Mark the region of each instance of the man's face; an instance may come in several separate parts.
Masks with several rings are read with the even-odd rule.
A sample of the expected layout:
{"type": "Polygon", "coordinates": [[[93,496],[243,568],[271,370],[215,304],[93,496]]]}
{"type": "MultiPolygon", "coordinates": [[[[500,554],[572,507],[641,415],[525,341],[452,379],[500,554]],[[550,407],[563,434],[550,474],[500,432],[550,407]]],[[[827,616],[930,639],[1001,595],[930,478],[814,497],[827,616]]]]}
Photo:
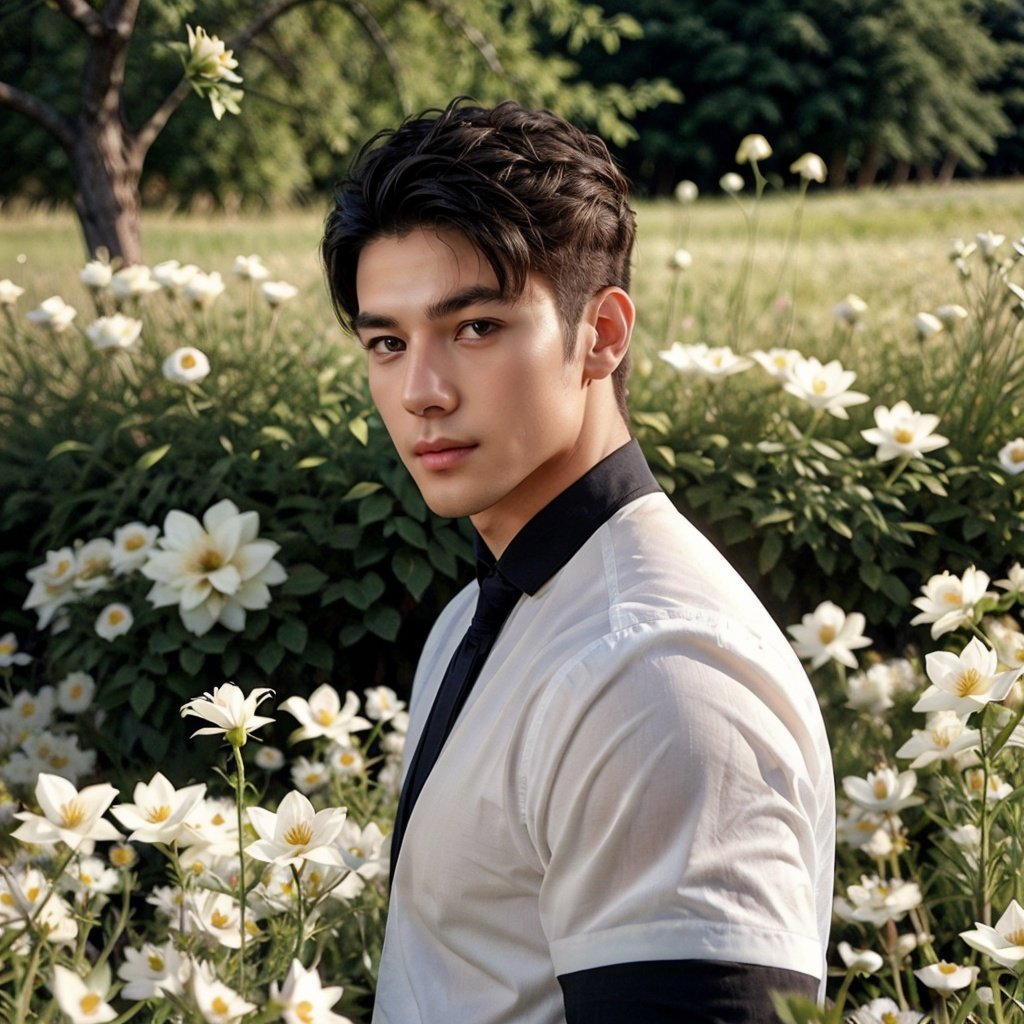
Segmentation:
{"type": "Polygon", "coordinates": [[[386,236],[373,241],[361,253],[357,272],[358,335],[368,351],[370,391],[398,452],[432,510],[449,518],[468,514],[496,554],[535,513],[590,467],[580,463],[581,434],[586,418],[586,392],[579,360],[565,361],[562,331],[553,292],[546,280],[531,273],[523,294],[514,300],[501,297],[493,269],[464,236],[455,232],[418,229],[400,237],[386,236]]]}

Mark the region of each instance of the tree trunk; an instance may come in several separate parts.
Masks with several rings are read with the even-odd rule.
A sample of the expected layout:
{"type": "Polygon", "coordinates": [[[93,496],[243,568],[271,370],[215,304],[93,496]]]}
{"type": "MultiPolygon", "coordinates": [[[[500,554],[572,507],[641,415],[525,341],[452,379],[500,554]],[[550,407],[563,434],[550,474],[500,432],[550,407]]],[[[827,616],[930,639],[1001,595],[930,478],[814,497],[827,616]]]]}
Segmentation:
{"type": "Polygon", "coordinates": [[[948,185],[953,178],[959,162],[959,158],[957,154],[950,152],[944,158],[936,179],[937,184],[944,185],[948,185]]]}
{"type": "Polygon", "coordinates": [[[869,143],[857,175],[857,188],[869,187],[874,184],[882,162],[882,154],[881,149],[877,142],[869,143]]]}
{"type": "Polygon", "coordinates": [[[845,146],[838,146],[833,150],[828,166],[828,183],[830,188],[834,190],[842,190],[846,185],[848,162],[848,151],[845,146]]]}
{"type": "Polygon", "coordinates": [[[142,261],[139,185],[142,169],[131,156],[120,125],[115,123],[82,125],[72,154],[73,172],[77,186],[74,201],[89,257],[95,257],[99,249],[106,249],[110,259],[119,259],[125,264],[134,264],[142,261]]]}
{"type": "Polygon", "coordinates": [[[889,184],[894,188],[898,188],[906,184],[909,180],[911,168],[909,162],[904,160],[900,160],[896,164],[889,184]]]}

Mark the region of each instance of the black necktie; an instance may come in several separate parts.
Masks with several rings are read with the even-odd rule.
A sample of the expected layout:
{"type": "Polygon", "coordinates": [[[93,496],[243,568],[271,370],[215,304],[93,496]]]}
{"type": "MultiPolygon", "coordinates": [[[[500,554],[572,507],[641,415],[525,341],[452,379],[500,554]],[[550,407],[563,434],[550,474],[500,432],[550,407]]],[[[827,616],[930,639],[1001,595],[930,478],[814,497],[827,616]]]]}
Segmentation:
{"type": "Polygon", "coordinates": [[[506,619],[523,592],[506,580],[495,567],[480,581],[480,591],[472,622],[449,662],[407,772],[399,800],[392,836],[390,855],[390,873],[393,881],[399,850],[413,807],[442,749],[506,619]]]}

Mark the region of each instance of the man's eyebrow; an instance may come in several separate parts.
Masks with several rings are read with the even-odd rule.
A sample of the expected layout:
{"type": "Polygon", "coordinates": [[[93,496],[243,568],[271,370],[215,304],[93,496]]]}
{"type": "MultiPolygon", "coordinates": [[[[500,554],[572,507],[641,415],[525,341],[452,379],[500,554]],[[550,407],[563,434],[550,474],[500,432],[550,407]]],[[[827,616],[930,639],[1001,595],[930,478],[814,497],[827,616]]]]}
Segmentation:
{"type": "MultiPolygon", "coordinates": [[[[428,319],[432,320],[441,319],[469,306],[480,303],[508,301],[506,295],[497,287],[481,285],[474,285],[445,297],[429,305],[425,312],[428,319]]],[[[390,316],[369,311],[361,311],[353,319],[353,326],[357,329],[396,329],[399,325],[397,320],[390,316]]]]}

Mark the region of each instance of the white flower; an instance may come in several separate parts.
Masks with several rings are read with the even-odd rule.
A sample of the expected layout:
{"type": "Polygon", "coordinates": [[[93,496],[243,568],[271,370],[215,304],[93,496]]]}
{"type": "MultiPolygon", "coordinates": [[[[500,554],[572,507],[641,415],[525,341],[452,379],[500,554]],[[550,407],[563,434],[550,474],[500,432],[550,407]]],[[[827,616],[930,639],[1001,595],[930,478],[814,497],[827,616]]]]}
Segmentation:
{"type": "Polygon", "coordinates": [[[77,310],[66,303],[58,296],[52,296],[42,302],[40,306],[26,314],[26,318],[31,322],[45,327],[56,333],[60,333],[67,329],[77,314],[77,310]]]}
{"type": "Polygon", "coordinates": [[[966,319],[969,315],[967,310],[962,306],[958,304],[947,304],[939,306],[935,311],[935,314],[947,330],[951,330],[955,326],[958,321],[966,319]]]}
{"type": "Polygon", "coordinates": [[[902,1011],[896,1002],[886,997],[881,997],[873,1000],[865,1006],[857,1009],[850,1018],[851,1024],[917,1024],[924,1020],[924,1014],[916,1011],[902,1011]]]}
{"type": "Polygon", "coordinates": [[[99,318],[86,328],[86,334],[98,350],[131,348],[138,341],[143,325],[141,320],[130,318],[119,313],[99,318]]]}
{"type": "Polygon", "coordinates": [[[659,352],[659,357],[678,371],[683,372],[689,371],[692,367],[691,351],[696,346],[684,345],[678,342],[674,342],[670,349],[659,352]]]}
{"type": "Polygon", "coordinates": [[[204,635],[218,622],[237,632],[244,630],[247,611],[265,608],[270,602],[269,586],[283,582],[287,577],[284,569],[273,557],[280,548],[277,543],[258,539],[259,517],[255,511],[240,512],[232,501],[225,499],[208,509],[201,524],[192,515],[173,509],[165,518],[160,545],[163,550],[152,552],[140,572],[155,583],[146,596],[155,607],[178,605],[182,622],[189,631],[197,635],[204,635]]]}
{"type": "Polygon", "coordinates": [[[250,807],[247,811],[249,821],[259,837],[245,849],[254,860],[298,866],[307,861],[339,867],[342,863],[340,856],[330,846],[343,826],[347,811],[343,808],[331,808],[315,811],[307,797],[294,789],[281,800],[276,813],[257,806],[250,807]]]}
{"type": "Polygon", "coordinates": [[[950,240],[949,259],[952,261],[969,258],[977,249],[977,243],[966,243],[962,238],[954,238],[950,240]]]}
{"type": "Polygon", "coordinates": [[[308,794],[313,792],[325,785],[330,776],[326,764],[320,761],[312,761],[305,757],[300,756],[294,762],[290,772],[292,781],[296,788],[302,792],[308,794]]]}
{"type": "Polygon", "coordinates": [[[294,958],[280,990],[276,982],[270,984],[270,1001],[279,1011],[286,1024],[351,1024],[350,1019],[331,1012],[331,1008],[342,997],[343,986],[323,987],[316,970],[307,970],[294,958]]]}
{"type": "Polygon", "coordinates": [[[268,280],[270,273],[269,269],[264,265],[261,257],[255,253],[248,256],[239,255],[235,258],[232,271],[235,275],[244,280],[250,280],[255,282],[268,280]]]}
{"type": "Polygon", "coordinates": [[[362,828],[350,819],[345,822],[337,841],[337,847],[346,865],[351,872],[342,883],[332,890],[332,897],[342,900],[350,900],[359,895],[366,883],[386,876],[389,869],[388,853],[390,840],[374,821],[362,828]]]}
{"type": "Polygon", "coordinates": [[[867,854],[877,859],[889,856],[893,848],[892,830],[894,821],[898,822],[898,818],[894,815],[889,816],[868,812],[852,804],[846,812],[837,817],[837,840],[858,849],[864,850],[867,854]]]}
{"type": "Polygon", "coordinates": [[[799,174],[804,180],[822,183],[827,179],[827,168],[821,157],[811,152],[806,152],[791,164],[789,169],[793,173],[799,174]]]}
{"type": "Polygon", "coordinates": [[[365,710],[368,717],[372,720],[386,722],[391,720],[406,707],[405,702],[398,700],[394,690],[386,686],[379,686],[365,689],[365,710]]]}
{"type": "Polygon", "coordinates": [[[232,949],[238,949],[243,945],[240,932],[241,920],[240,905],[234,898],[226,893],[209,890],[201,890],[192,896],[190,903],[193,919],[200,930],[219,944],[232,949]]]}
{"type": "Polygon", "coordinates": [[[964,722],[955,711],[947,709],[929,715],[926,730],[915,730],[912,736],[896,752],[897,758],[913,758],[910,768],[917,769],[939,760],[950,760],[969,750],[973,750],[980,746],[980,733],[976,730],[967,730],[964,722]]]}
{"type": "Polygon", "coordinates": [[[959,936],[971,947],[983,953],[1002,966],[1015,971],[1019,969],[1024,962],[1024,910],[1016,900],[1012,900],[1007,908],[994,927],[975,921],[975,930],[962,931],[959,936]]]}
{"type": "Polygon", "coordinates": [[[113,546],[110,540],[103,538],[97,538],[86,543],[75,554],[75,575],[74,584],[75,588],[91,594],[108,587],[109,579],[108,573],[113,553],[113,546]]]}
{"type": "Polygon", "coordinates": [[[735,194],[743,190],[744,184],[742,176],[735,172],[728,172],[719,179],[719,185],[722,190],[729,194],[735,194]]]}
{"type": "Polygon", "coordinates": [[[1000,673],[998,658],[995,652],[975,636],[958,655],[945,651],[930,652],[926,656],[926,672],[932,684],[914,706],[914,711],[936,711],[948,709],[962,716],[966,716],[987,704],[1004,700],[1023,669],[1019,667],[1000,673]]]}
{"type": "Polygon", "coordinates": [[[110,557],[110,566],[117,575],[125,575],[141,568],[154,546],[159,535],[159,528],[135,521],[117,528],[114,532],[110,557]]]}
{"type": "Polygon", "coordinates": [[[0,307],[9,307],[14,305],[19,297],[24,293],[24,289],[16,285],[8,279],[2,279],[0,282],[0,307]]]}
{"type": "Polygon", "coordinates": [[[989,772],[987,776],[982,768],[976,768],[965,771],[964,780],[968,795],[973,798],[983,797],[988,802],[998,802],[1009,796],[1013,791],[1013,787],[1002,779],[1000,775],[994,772],[989,772]]]}
{"type": "Polygon", "coordinates": [[[280,704],[280,710],[287,711],[300,723],[300,727],[291,734],[290,741],[326,737],[339,744],[350,745],[352,732],[368,729],[372,723],[358,715],[359,699],[351,690],[346,693],[344,707],[336,690],[325,682],[315,689],[308,700],[297,696],[289,697],[280,704]]]}
{"type": "Polygon", "coordinates": [[[883,966],[884,960],[877,952],[867,949],[855,949],[846,942],[839,942],[837,948],[840,957],[849,971],[853,971],[859,974],[872,974],[876,972],[883,966]]]}
{"type": "Polygon", "coordinates": [[[328,762],[335,776],[341,778],[352,778],[362,773],[365,768],[365,761],[357,746],[333,744],[327,755],[328,762]]]}
{"type": "Polygon", "coordinates": [[[57,894],[45,876],[36,867],[11,867],[0,872],[0,928],[20,929],[21,923],[31,921],[45,941],[56,945],[73,943],[78,933],[78,927],[69,904],[57,894]]]}
{"type": "Polygon", "coordinates": [[[900,921],[908,912],[921,904],[922,898],[919,886],[913,881],[898,879],[883,880],[876,876],[862,876],[860,884],[848,886],[846,898],[838,897],[835,902],[835,911],[843,920],[863,922],[881,926],[890,921],[900,921]]]}
{"type": "Polygon", "coordinates": [[[870,666],[866,672],[855,673],[847,678],[848,701],[845,706],[851,709],[865,712],[872,715],[879,715],[893,706],[893,694],[895,687],[894,675],[883,663],[877,663],[870,666]]]}
{"type": "Polygon", "coordinates": [[[911,770],[899,773],[888,767],[883,767],[868,773],[866,778],[848,776],[843,778],[842,785],[847,796],[859,807],[872,813],[895,812],[921,803],[923,799],[914,795],[917,780],[916,773],[911,770]]]}
{"type": "Polygon", "coordinates": [[[201,1015],[206,1024],[234,1024],[247,1014],[256,1009],[256,1004],[249,1002],[214,976],[213,969],[204,963],[197,966],[192,973],[192,987],[193,997],[201,1015]]]}
{"type": "Polygon", "coordinates": [[[89,856],[76,859],[65,870],[60,880],[69,890],[78,894],[80,898],[92,896],[106,896],[118,890],[121,884],[122,876],[98,857],[89,856]]]}
{"type": "Polygon", "coordinates": [[[184,289],[186,297],[198,308],[207,308],[223,293],[225,286],[219,272],[205,273],[197,270],[190,278],[184,289]]]}
{"type": "Polygon", "coordinates": [[[179,841],[184,846],[199,846],[216,858],[222,855],[237,855],[238,841],[237,817],[234,802],[227,798],[212,799],[208,798],[199,801],[186,817],[184,829],[179,841]]]}
{"type": "Polygon", "coordinates": [[[995,258],[997,250],[1002,246],[1005,241],[1005,235],[995,233],[990,230],[977,233],[975,237],[980,251],[985,259],[990,261],[995,258]]]}
{"type": "Polygon", "coordinates": [[[273,722],[273,718],[257,715],[256,710],[261,703],[273,695],[273,690],[269,688],[255,688],[246,696],[234,683],[225,683],[212,691],[181,706],[181,717],[194,716],[213,723],[211,727],[205,727],[196,731],[192,736],[224,734],[228,741],[237,746],[243,745],[249,733],[262,726],[273,722]]]}
{"type": "Polygon", "coordinates": [[[735,157],[736,162],[740,164],[747,163],[756,163],[769,158],[772,154],[772,148],[764,136],[760,134],[748,134],[740,141],[735,157]]]}
{"type": "Polygon", "coordinates": [[[914,974],[923,984],[935,991],[945,994],[967,987],[974,983],[979,971],[979,966],[960,966],[942,960],[937,963],[915,970],[914,974]]]}
{"type": "Polygon", "coordinates": [[[995,585],[1007,591],[1007,593],[1019,597],[1024,596],[1024,566],[1016,562],[1009,568],[1007,578],[995,581],[995,585]]]}
{"type": "Polygon", "coordinates": [[[813,612],[804,615],[800,624],[789,626],[787,630],[793,638],[794,649],[800,658],[806,660],[811,659],[811,668],[817,668],[833,659],[850,668],[857,668],[857,659],[851,650],[868,646],[873,642],[863,634],[865,619],[861,613],[847,614],[831,601],[824,601],[813,612]]]}
{"type": "Polygon", "coordinates": [[[1017,475],[1024,471],[1024,437],[1019,437],[1007,443],[999,450],[998,457],[999,463],[1006,472],[1012,475],[1017,475]]]}
{"type": "Polygon", "coordinates": [[[674,194],[677,201],[685,205],[695,202],[699,195],[699,190],[697,184],[690,180],[682,180],[675,185],[674,194]]]}
{"type": "Polygon", "coordinates": [[[263,770],[271,772],[276,771],[283,767],[285,763],[285,757],[283,753],[279,748],[267,745],[262,745],[257,751],[254,758],[255,765],[263,770]]]}
{"type": "Polygon", "coordinates": [[[51,989],[60,1008],[73,1024],[89,1024],[112,1021],[118,1016],[117,1012],[105,1001],[109,988],[109,972],[97,972],[98,977],[84,980],[75,972],[57,963],[53,967],[53,979],[51,989]],[[101,984],[105,980],[108,984],[101,984]]]}
{"type": "Polygon", "coordinates": [[[163,287],[175,295],[180,294],[191,279],[200,270],[197,266],[190,264],[182,265],[176,260],[168,260],[155,265],[152,269],[152,274],[155,280],[163,287]]]}
{"type": "Polygon", "coordinates": [[[139,951],[130,947],[124,948],[124,960],[118,969],[118,977],[126,983],[119,993],[123,998],[131,1000],[145,1000],[164,995],[180,995],[183,991],[186,973],[186,963],[172,941],[161,944],[145,943],[139,951]]]}
{"type": "Polygon", "coordinates": [[[298,294],[298,288],[284,281],[266,281],[261,284],[261,293],[270,307],[275,307],[293,298],[298,294]]]}
{"type": "Polygon", "coordinates": [[[19,812],[14,815],[24,823],[12,834],[22,842],[44,845],[52,845],[62,841],[70,847],[89,853],[95,840],[117,840],[122,838],[113,825],[101,818],[117,795],[117,791],[111,784],[103,783],[86,787],[79,791],[68,780],[56,775],[40,773],[35,789],[36,800],[43,812],[42,816],[29,812],[19,812]]]}
{"type": "Polygon", "coordinates": [[[803,400],[816,409],[824,409],[837,418],[848,419],[846,407],[868,401],[868,395],[848,390],[856,377],[855,371],[844,370],[838,359],[823,365],[815,356],[796,360],[790,372],[790,378],[784,384],[784,389],[789,393],[803,400]]]}
{"type": "Polygon", "coordinates": [[[833,312],[835,319],[840,325],[853,326],[861,320],[868,307],[866,302],[855,294],[849,294],[834,307],[833,312]]]}
{"type": "Polygon", "coordinates": [[[972,623],[979,615],[978,604],[984,599],[996,596],[986,591],[991,577],[970,565],[961,578],[944,570],[941,574],[932,576],[922,587],[922,596],[914,599],[912,604],[922,611],[911,620],[913,625],[931,623],[931,637],[935,639],[964,625],[972,623]]]}
{"type": "Polygon", "coordinates": [[[216,36],[209,36],[201,25],[194,28],[187,26],[189,56],[186,66],[186,74],[191,78],[200,78],[211,82],[224,81],[237,83],[243,80],[233,71],[239,64],[233,57],[233,52],[226,49],[224,42],[216,36]]]}
{"type": "Polygon", "coordinates": [[[7,668],[15,665],[22,666],[29,664],[33,659],[26,653],[18,653],[18,645],[14,632],[9,632],[0,637],[0,668],[7,668]]]}
{"type": "Polygon", "coordinates": [[[922,342],[939,333],[943,330],[944,325],[941,319],[935,315],[927,312],[919,312],[915,317],[913,321],[917,339],[922,342]]]}
{"type": "Polygon", "coordinates": [[[932,432],[939,422],[938,415],[915,412],[906,401],[900,400],[891,409],[884,406],[877,406],[874,411],[876,427],[861,431],[862,437],[871,444],[877,445],[876,457],[881,463],[897,457],[919,458],[925,453],[948,445],[948,439],[932,432]]]}
{"type": "Polygon", "coordinates": [[[93,290],[98,290],[108,287],[112,281],[113,270],[109,263],[99,260],[88,261],[79,274],[79,280],[87,287],[93,290]]]}
{"type": "Polygon", "coordinates": [[[207,356],[198,349],[190,346],[186,346],[177,349],[168,356],[163,363],[162,370],[165,379],[177,383],[187,384],[197,382],[207,376],[210,371],[210,366],[207,356]]]}
{"type": "Polygon", "coordinates": [[[158,291],[160,287],[159,282],[155,281],[148,266],[140,264],[134,264],[123,268],[114,273],[110,282],[110,290],[114,297],[119,300],[132,299],[158,291]]]}
{"type": "Polygon", "coordinates": [[[179,790],[175,789],[162,773],[157,771],[148,783],[138,782],[133,789],[133,803],[125,803],[112,806],[111,812],[125,828],[130,830],[129,840],[150,843],[163,843],[169,846],[178,839],[186,819],[205,796],[206,788],[204,783],[187,786],[179,790]]]}
{"type": "Polygon", "coordinates": [[[127,633],[131,628],[134,621],[132,613],[129,607],[123,603],[115,602],[105,606],[100,613],[95,623],[95,631],[103,639],[109,642],[127,633]]]}
{"type": "Polygon", "coordinates": [[[44,727],[49,724],[52,716],[55,699],[54,689],[50,686],[44,686],[37,692],[33,694],[23,690],[18,692],[11,701],[10,710],[12,719],[19,727],[29,730],[36,730],[44,727]]]}
{"type": "Polygon", "coordinates": [[[669,265],[670,269],[681,270],[687,270],[692,266],[693,260],[692,254],[684,248],[679,248],[674,251],[669,261],[669,265]]]}
{"type": "Polygon", "coordinates": [[[711,379],[718,379],[744,371],[753,365],[750,359],[735,354],[728,346],[710,347],[704,345],[692,346],[690,357],[691,363],[690,370],[700,376],[711,379]]]}
{"type": "Polygon", "coordinates": [[[803,356],[798,350],[785,348],[772,348],[766,351],[758,350],[751,352],[752,358],[773,377],[781,382],[787,380],[793,366],[803,356]]]}

